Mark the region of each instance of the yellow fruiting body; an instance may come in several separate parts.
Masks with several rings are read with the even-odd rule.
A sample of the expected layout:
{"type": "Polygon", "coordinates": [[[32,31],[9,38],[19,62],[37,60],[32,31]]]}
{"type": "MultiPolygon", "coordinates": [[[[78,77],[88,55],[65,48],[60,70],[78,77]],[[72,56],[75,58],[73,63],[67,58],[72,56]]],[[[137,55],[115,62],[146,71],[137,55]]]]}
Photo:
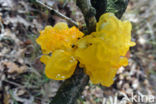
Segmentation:
{"type": "Polygon", "coordinates": [[[40,32],[40,35],[38,39],[36,40],[39,45],[41,46],[42,52],[47,54],[48,53],[55,51],[53,50],[61,49],[65,49],[65,50],[69,48],[71,48],[72,44],[73,44],[80,38],[84,35],[82,32],[81,32],[75,27],[68,28],[67,24],[62,22],[58,23],[53,27],[51,26],[46,26],[44,30],[40,32]]]}
{"type": "Polygon", "coordinates": [[[105,86],[109,86],[113,83],[115,75],[118,69],[122,66],[127,66],[128,64],[128,58],[126,57],[126,53],[128,52],[130,47],[135,45],[135,43],[131,41],[131,29],[132,27],[130,22],[128,21],[122,21],[116,18],[114,14],[110,13],[106,13],[101,16],[96,26],[96,31],[84,37],[83,38],[83,33],[79,31],[76,27],[68,28],[67,24],[63,23],[59,23],[54,26],[55,27],[48,26],[42,31],[40,36],[37,40],[37,42],[41,47],[42,51],[47,54],[51,52],[53,52],[51,56],[47,55],[43,55],[40,60],[46,65],[45,68],[45,73],[48,77],[49,78],[57,80],[63,80],[68,78],[71,77],[75,69],[77,64],[77,59],[80,63],[79,66],[84,68],[85,69],[85,73],[89,75],[90,79],[94,84],[98,84],[99,83],[105,86]],[[72,46],[74,43],[75,47],[73,48],[72,46]],[[80,38],[82,39],[77,39],[80,38]]]}
{"type": "Polygon", "coordinates": [[[52,56],[48,56],[50,57],[48,59],[46,55],[44,55],[42,56],[41,61],[46,65],[45,68],[45,73],[49,79],[50,78],[56,80],[63,80],[69,78],[73,73],[75,69],[77,64],[77,60],[70,54],[72,53],[62,50],[57,50],[53,52],[52,56]]]}
{"type": "Polygon", "coordinates": [[[77,47],[78,47],[75,53],[75,55],[83,66],[85,67],[85,72],[89,75],[92,82],[96,84],[99,83],[100,83],[105,86],[109,86],[112,85],[113,81],[113,77],[114,78],[118,68],[128,65],[128,60],[126,56],[125,56],[131,46],[133,46],[136,44],[133,42],[131,42],[131,23],[127,21],[121,21],[114,16],[114,14],[110,13],[106,13],[101,16],[98,23],[97,22],[96,31],[87,36],[77,42],[77,47]]]}
{"type": "Polygon", "coordinates": [[[76,27],[73,27],[69,28],[66,23],[60,22],[61,23],[57,23],[54,27],[50,26],[46,26],[44,30],[40,32],[40,35],[38,39],[36,40],[37,42],[41,47],[43,54],[47,54],[45,55],[44,55],[39,59],[46,65],[45,68],[45,73],[49,79],[50,78],[56,80],[63,80],[69,78],[73,73],[77,64],[77,60],[73,57],[72,45],[80,38],[84,35],[83,33],[79,31],[76,27]],[[52,56],[48,55],[48,54],[52,52],[52,56]]]}

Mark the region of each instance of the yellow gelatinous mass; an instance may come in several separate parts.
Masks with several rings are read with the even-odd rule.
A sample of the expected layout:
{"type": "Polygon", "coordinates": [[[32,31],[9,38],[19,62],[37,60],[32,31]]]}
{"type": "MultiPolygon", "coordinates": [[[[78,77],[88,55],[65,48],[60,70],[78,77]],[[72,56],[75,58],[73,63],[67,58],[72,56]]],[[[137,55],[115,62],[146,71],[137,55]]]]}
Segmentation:
{"type": "Polygon", "coordinates": [[[112,85],[113,81],[113,77],[114,78],[118,68],[128,65],[128,59],[126,58],[126,54],[131,46],[133,46],[136,44],[133,42],[131,42],[131,23],[127,21],[121,21],[114,16],[114,14],[110,13],[106,13],[101,16],[99,21],[97,24],[96,28],[96,32],[94,32],[87,36],[81,39],[77,42],[78,49],[76,50],[75,55],[83,66],[85,67],[85,72],[89,75],[92,82],[96,84],[96,83],[100,83],[105,86],[109,86],[112,85]]]}
{"type": "Polygon", "coordinates": [[[46,65],[45,68],[45,73],[47,76],[49,78],[57,80],[63,80],[69,78],[73,73],[77,64],[77,60],[73,57],[72,45],[80,38],[84,35],[83,33],[79,31],[76,27],[73,27],[69,28],[66,23],[60,22],[61,23],[57,23],[54,27],[50,26],[46,26],[46,28],[42,31],[40,32],[40,36],[36,39],[37,42],[41,47],[43,54],[48,54],[52,52],[52,56],[48,55],[44,55],[39,59],[46,65]]]}
{"type": "Polygon", "coordinates": [[[41,58],[41,61],[46,65],[45,68],[45,73],[49,79],[50,78],[56,80],[63,80],[68,78],[71,77],[71,76],[73,73],[75,69],[77,64],[77,60],[70,54],[72,53],[62,50],[57,50],[53,52],[52,56],[43,55],[41,58]]]}
{"type": "Polygon", "coordinates": [[[130,22],[126,21],[121,21],[115,17],[115,15],[111,13],[106,13],[101,16],[96,26],[96,32],[94,32],[84,37],[83,38],[83,33],[79,31],[76,27],[69,28],[66,23],[59,23],[54,26],[55,27],[48,26],[44,29],[46,30],[41,31],[41,34],[37,40],[37,42],[41,47],[42,50],[44,54],[48,54],[52,52],[52,55],[43,55],[40,60],[46,65],[45,68],[45,73],[48,77],[49,78],[57,80],[63,80],[68,78],[71,77],[75,69],[77,64],[77,59],[80,63],[79,66],[84,68],[85,69],[85,73],[88,74],[91,80],[94,84],[100,83],[105,86],[109,86],[112,85],[114,77],[115,77],[117,71],[121,66],[125,66],[129,64],[128,63],[127,52],[128,52],[130,47],[135,45],[135,43],[131,41],[131,31],[132,27],[130,22]],[[73,44],[76,47],[72,47],[73,44]]]}
{"type": "Polygon", "coordinates": [[[40,35],[37,40],[36,40],[39,45],[40,45],[43,52],[43,53],[47,53],[46,54],[58,49],[66,49],[71,48],[72,44],[73,44],[80,38],[84,35],[82,32],[81,32],[75,27],[68,28],[67,24],[62,22],[58,23],[53,27],[51,26],[46,26],[45,29],[40,32],[40,35]]]}

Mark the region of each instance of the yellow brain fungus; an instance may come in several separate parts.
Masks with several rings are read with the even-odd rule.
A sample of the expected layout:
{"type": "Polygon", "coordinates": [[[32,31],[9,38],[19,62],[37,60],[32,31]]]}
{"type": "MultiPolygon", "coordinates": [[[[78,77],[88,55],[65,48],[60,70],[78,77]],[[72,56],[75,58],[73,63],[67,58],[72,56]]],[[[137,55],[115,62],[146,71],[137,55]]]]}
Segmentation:
{"type": "Polygon", "coordinates": [[[50,78],[57,80],[61,80],[69,78],[73,73],[75,69],[77,64],[78,59],[80,63],[80,67],[84,68],[86,73],[90,76],[91,81],[95,84],[100,83],[105,86],[110,86],[113,82],[113,78],[114,78],[118,68],[128,65],[128,60],[126,56],[126,54],[128,51],[130,47],[135,45],[135,43],[131,41],[131,29],[132,27],[130,22],[126,21],[121,21],[114,16],[114,14],[110,13],[106,13],[101,16],[96,26],[96,32],[91,33],[91,34],[84,37],[82,37],[83,33],[79,31],[76,27],[68,28],[67,24],[63,23],[59,23],[54,26],[55,27],[48,26],[42,31],[40,36],[37,40],[37,43],[42,46],[41,47],[43,53],[48,53],[52,52],[52,56],[44,55],[41,57],[41,61],[46,65],[45,70],[45,74],[50,78]],[[73,49],[71,45],[75,44],[76,48],[73,49]],[[78,41],[78,38],[82,38],[80,39],[78,41]]]}

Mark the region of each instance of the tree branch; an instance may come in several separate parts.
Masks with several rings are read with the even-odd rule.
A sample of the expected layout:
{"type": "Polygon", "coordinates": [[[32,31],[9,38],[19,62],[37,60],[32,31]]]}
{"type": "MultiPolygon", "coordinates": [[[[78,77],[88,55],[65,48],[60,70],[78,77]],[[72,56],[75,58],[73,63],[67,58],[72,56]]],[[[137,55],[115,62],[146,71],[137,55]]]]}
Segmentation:
{"type": "Polygon", "coordinates": [[[59,89],[56,95],[52,100],[50,103],[51,104],[76,104],[77,97],[78,98],[81,94],[81,93],[87,84],[88,84],[89,78],[85,73],[84,75],[83,69],[82,69],[78,67],[77,68],[73,76],[70,78],[64,81],[60,88],[59,89]]]}
{"type": "Polygon", "coordinates": [[[47,5],[46,5],[40,1],[38,0],[35,1],[44,7],[54,12],[55,14],[63,19],[64,19],[71,24],[77,27],[78,27],[78,24],[70,18],[64,15],[58,11],[57,11],[49,6],[47,5]]]}
{"type": "Polygon", "coordinates": [[[91,32],[95,31],[96,27],[96,17],[95,19],[96,12],[95,8],[92,7],[90,0],[77,0],[76,3],[77,5],[81,10],[84,16],[87,27],[88,33],[92,33],[91,32]]]}

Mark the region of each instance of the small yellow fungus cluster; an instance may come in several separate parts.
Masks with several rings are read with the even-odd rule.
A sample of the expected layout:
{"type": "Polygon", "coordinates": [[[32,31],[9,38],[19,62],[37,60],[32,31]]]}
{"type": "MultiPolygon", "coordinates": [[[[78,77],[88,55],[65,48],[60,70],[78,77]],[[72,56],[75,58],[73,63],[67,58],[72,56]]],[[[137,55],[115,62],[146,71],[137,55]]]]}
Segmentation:
{"type": "Polygon", "coordinates": [[[72,46],[73,45],[77,42],[78,39],[82,38],[83,35],[85,35],[76,28],[77,27],[68,28],[67,24],[62,22],[60,22],[53,27],[49,26],[46,27],[45,30],[41,31],[40,34],[39,38],[36,40],[37,42],[41,47],[43,54],[47,54],[47,55],[43,55],[40,59],[46,66],[45,69],[45,73],[49,78],[57,80],[63,80],[69,78],[73,73],[77,65],[77,61],[74,57],[73,54],[74,52],[72,46]],[[50,53],[52,53],[52,56],[48,55],[50,53]]]}
{"type": "Polygon", "coordinates": [[[68,28],[67,24],[63,23],[59,23],[57,24],[53,27],[49,26],[44,29],[46,30],[41,31],[41,36],[37,39],[37,43],[41,46],[43,53],[48,53],[52,52],[52,56],[44,55],[41,57],[41,61],[46,65],[45,70],[46,75],[50,78],[57,80],[63,80],[69,78],[73,73],[76,67],[78,60],[80,63],[80,67],[82,67],[85,69],[85,73],[89,75],[91,81],[95,84],[100,83],[105,86],[110,86],[113,82],[113,78],[114,78],[118,68],[128,65],[128,60],[126,56],[127,53],[130,47],[135,45],[135,43],[131,41],[131,23],[127,21],[121,21],[114,16],[114,14],[110,13],[106,13],[101,16],[96,26],[96,32],[94,32],[84,37],[83,38],[83,33],[79,31],[76,27],[68,28]],[[76,46],[73,49],[72,45],[76,46]]]}

